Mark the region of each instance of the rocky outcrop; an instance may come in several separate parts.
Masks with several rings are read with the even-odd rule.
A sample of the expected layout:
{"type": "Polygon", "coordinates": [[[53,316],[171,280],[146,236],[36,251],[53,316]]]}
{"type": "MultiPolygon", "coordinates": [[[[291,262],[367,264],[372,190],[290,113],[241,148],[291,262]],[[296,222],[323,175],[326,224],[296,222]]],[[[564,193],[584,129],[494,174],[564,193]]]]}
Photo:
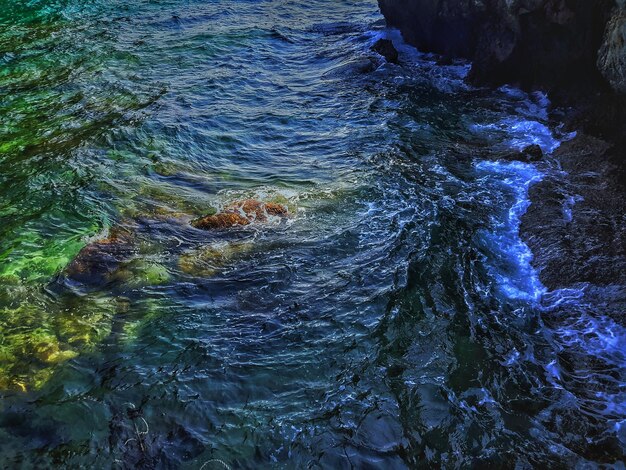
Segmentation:
{"type": "Polygon", "coordinates": [[[270,216],[275,216],[284,217],[288,215],[288,211],[286,207],[278,203],[266,202],[262,202],[252,199],[236,202],[226,207],[222,212],[192,220],[191,225],[197,228],[206,230],[223,229],[239,226],[247,225],[253,222],[266,222],[270,216]]]}
{"type": "Polygon", "coordinates": [[[619,171],[611,160],[612,145],[605,141],[580,133],[576,138],[561,145],[554,153],[552,157],[558,160],[563,171],[552,173],[530,189],[529,194],[532,203],[522,218],[521,236],[534,253],[534,266],[538,269],[543,284],[551,290],[567,287],[577,283],[590,283],[598,287],[617,285],[626,286],[626,200],[623,187],[616,175],[619,171]]]}
{"type": "Polygon", "coordinates": [[[392,41],[387,39],[378,39],[374,44],[371,49],[384,57],[387,62],[394,63],[398,63],[398,52],[394,46],[392,41]]]}
{"type": "MultiPolygon", "coordinates": [[[[585,301],[599,305],[618,322],[624,324],[623,310],[626,303],[626,183],[626,18],[626,0],[378,0],[389,25],[400,29],[405,41],[424,51],[439,53],[445,58],[462,57],[473,61],[468,81],[480,85],[500,85],[506,83],[529,89],[545,89],[559,109],[557,117],[578,134],[550,155],[550,159],[558,161],[559,171],[549,173],[529,190],[531,205],[521,220],[520,235],[533,252],[533,262],[543,284],[550,290],[585,285],[585,301]]],[[[542,159],[542,150],[532,147],[499,158],[535,162],[542,159]]]]}
{"type": "Polygon", "coordinates": [[[609,82],[613,89],[623,94],[626,94],[626,9],[624,0],[622,0],[620,8],[616,9],[614,14],[607,26],[604,42],[599,52],[598,67],[605,79],[609,82]]]}
{"type": "Polygon", "coordinates": [[[379,0],[380,7],[389,25],[400,29],[406,41],[422,50],[453,57],[465,57],[474,62],[468,79],[474,83],[497,85],[505,83],[517,84],[524,88],[539,88],[549,91],[566,89],[584,93],[594,90],[608,89],[609,85],[619,92],[626,92],[626,46],[624,40],[626,36],[626,23],[623,0],[379,0]]]}

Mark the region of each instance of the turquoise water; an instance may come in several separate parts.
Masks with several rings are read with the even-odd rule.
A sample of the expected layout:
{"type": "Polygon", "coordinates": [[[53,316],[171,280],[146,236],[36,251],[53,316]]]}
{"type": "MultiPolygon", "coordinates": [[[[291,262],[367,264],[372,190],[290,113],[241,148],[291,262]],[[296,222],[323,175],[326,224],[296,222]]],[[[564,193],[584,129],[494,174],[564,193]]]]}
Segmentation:
{"type": "Polygon", "coordinates": [[[331,2],[247,1],[22,1],[0,2],[0,311],[0,461],[6,468],[393,468],[479,466],[564,466],[619,462],[626,448],[623,329],[597,308],[580,302],[583,288],[548,293],[530,265],[532,255],[519,238],[519,218],[528,207],[527,187],[556,170],[545,164],[493,162],[493,157],[535,142],[549,153],[565,138],[548,118],[546,97],[505,88],[495,91],[472,89],[463,83],[468,64],[444,66],[404,45],[397,32],[386,29],[374,1],[331,2]],[[250,198],[283,204],[291,215],[216,232],[193,228],[188,222],[250,198]],[[369,48],[380,37],[392,38],[400,50],[402,66],[387,64],[369,48]],[[70,263],[91,254],[80,273],[70,263]]]}

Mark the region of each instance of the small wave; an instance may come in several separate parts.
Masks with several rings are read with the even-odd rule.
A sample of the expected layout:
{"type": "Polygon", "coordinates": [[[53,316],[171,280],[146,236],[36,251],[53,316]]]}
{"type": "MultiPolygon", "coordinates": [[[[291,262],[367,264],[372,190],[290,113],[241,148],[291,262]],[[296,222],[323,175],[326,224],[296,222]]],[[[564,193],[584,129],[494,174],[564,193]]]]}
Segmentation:
{"type": "Polygon", "coordinates": [[[520,162],[503,162],[481,161],[475,166],[478,171],[487,174],[491,185],[503,186],[514,195],[514,202],[503,220],[494,219],[495,231],[484,231],[482,235],[484,245],[488,251],[492,253],[490,271],[503,293],[509,298],[536,301],[547,291],[541,283],[536,272],[531,263],[533,255],[529,248],[519,237],[519,228],[522,216],[526,211],[530,203],[528,196],[528,190],[531,185],[541,180],[543,176],[534,166],[520,162]]]}
{"type": "Polygon", "coordinates": [[[559,147],[561,141],[555,137],[548,126],[540,122],[533,120],[521,120],[515,117],[505,118],[496,123],[486,124],[474,124],[470,129],[475,133],[485,135],[488,139],[501,142],[504,141],[505,147],[516,150],[522,150],[531,145],[539,145],[544,153],[550,154],[559,147]]]}
{"type": "Polygon", "coordinates": [[[471,63],[464,60],[456,60],[443,66],[440,62],[441,57],[435,54],[421,52],[405,42],[399,30],[392,28],[387,28],[383,30],[370,30],[365,33],[365,46],[369,49],[379,39],[390,39],[399,54],[400,62],[410,73],[408,76],[410,81],[417,77],[423,77],[428,79],[429,83],[439,91],[445,93],[450,93],[462,90],[468,90],[472,88],[465,80],[471,68],[471,63]]]}

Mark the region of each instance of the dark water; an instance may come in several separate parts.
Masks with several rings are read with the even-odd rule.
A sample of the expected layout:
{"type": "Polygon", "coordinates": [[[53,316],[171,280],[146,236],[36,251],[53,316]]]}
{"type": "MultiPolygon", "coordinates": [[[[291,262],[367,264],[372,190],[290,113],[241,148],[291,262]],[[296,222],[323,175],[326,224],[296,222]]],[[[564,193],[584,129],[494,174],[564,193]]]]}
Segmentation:
{"type": "Polygon", "coordinates": [[[499,163],[487,158],[534,142],[551,152],[565,136],[547,119],[547,99],[506,88],[495,91],[471,89],[462,83],[468,65],[443,66],[403,45],[396,32],[385,30],[374,1],[152,1],[0,0],[0,411],[0,461],[5,468],[250,468],[581,467],[619,463],[626,450],[625,330],[603,314],[603,306],[581,302],[584,286],[548,293],[529,264],[532,256],[518,236],[519,218],[527,208],[528,185],[559,170],[552,164],[499,163]],[[192,228],[188,221],[246,198],[283,203],[291,217],[215,233],[192,228]],[[103,255],[101,264],[76,277],[66,268],[83,246],[114,233],[127,233],[128,243],[103,255]],[[402,67],[385,63],[368,49],[378,37],[391,37],[401,50],[402,67]]]}

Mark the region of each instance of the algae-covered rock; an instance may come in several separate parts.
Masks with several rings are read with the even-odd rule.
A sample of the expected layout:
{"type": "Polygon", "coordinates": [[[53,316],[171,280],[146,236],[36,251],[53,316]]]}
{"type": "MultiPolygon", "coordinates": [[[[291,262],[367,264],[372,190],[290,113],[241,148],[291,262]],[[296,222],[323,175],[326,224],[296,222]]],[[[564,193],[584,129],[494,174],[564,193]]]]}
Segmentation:
{"type": "Polygon", "coordinates": [[[221,269],[235,262],[237,257],[250,251],[253,247],[253,243],[226,243],[210,245],[194,250],[189,251],[181,255],[178,262],[178,266],[181,271],[192,276],[201,278],[210,277],[214,275],[221,269]]]}
{"type": "Polygon", "coordinates": [[[31,331],[22,332],[13,325],[5,325],[1,338],[3,345],[0,351],[0,389],[12,389],[24,391],[39,386],[43,384],[41,371],[45,370],[74,358],[79,354],[62,343],[54,332],[45,328],[38,328],[31,331]],[[35,386],[36,381],[39,385],[35,386]]]}
{"type": "Polygon", "coordinates": [[[105,297],[101,298],[94,297],[77,297],[66,303],[63,309],[55,313],[50,320],[51,328],[60,339],[70,347],[80,351],[89,350],[98,344],[110,334],[114,316],[120,311],[120,300],[105,297]]]}
{"type": "Polygon", "coordinates": [[[131,258],[134,253],[133,235],[130,231],[122,227],[114,227],[109,230],[109,235],[94,241],[86,245],[71,262],[63,273],[68,277],[79,282],[87,284],[101,284],[105,282],[108,275],[112,273],[119,267],[120,263],[131,258]]]}
{"type": "Polygon", "coordinates": [[[119,281],[131,287],[135,287],[164,284],[170,279],[170,275],[166,267],[162,264],[155,261],[138,258],[126,263],[117,271],[113,277],[117,281],[119,281]]]}
{"type": "Polygon", "coordinates": [[[92,349],[110,334],[113,318],[116,312],[116,303],[109,298],[94,296],[74,296],[58,299],[55,304],[43,305],[29,300],[27,294],[18,308],[0,308],[0,390],[28,391],[37,389],[44,385],[53,374],[54,370],[62,364],[76,357],[81,353],[92,349]]]}

